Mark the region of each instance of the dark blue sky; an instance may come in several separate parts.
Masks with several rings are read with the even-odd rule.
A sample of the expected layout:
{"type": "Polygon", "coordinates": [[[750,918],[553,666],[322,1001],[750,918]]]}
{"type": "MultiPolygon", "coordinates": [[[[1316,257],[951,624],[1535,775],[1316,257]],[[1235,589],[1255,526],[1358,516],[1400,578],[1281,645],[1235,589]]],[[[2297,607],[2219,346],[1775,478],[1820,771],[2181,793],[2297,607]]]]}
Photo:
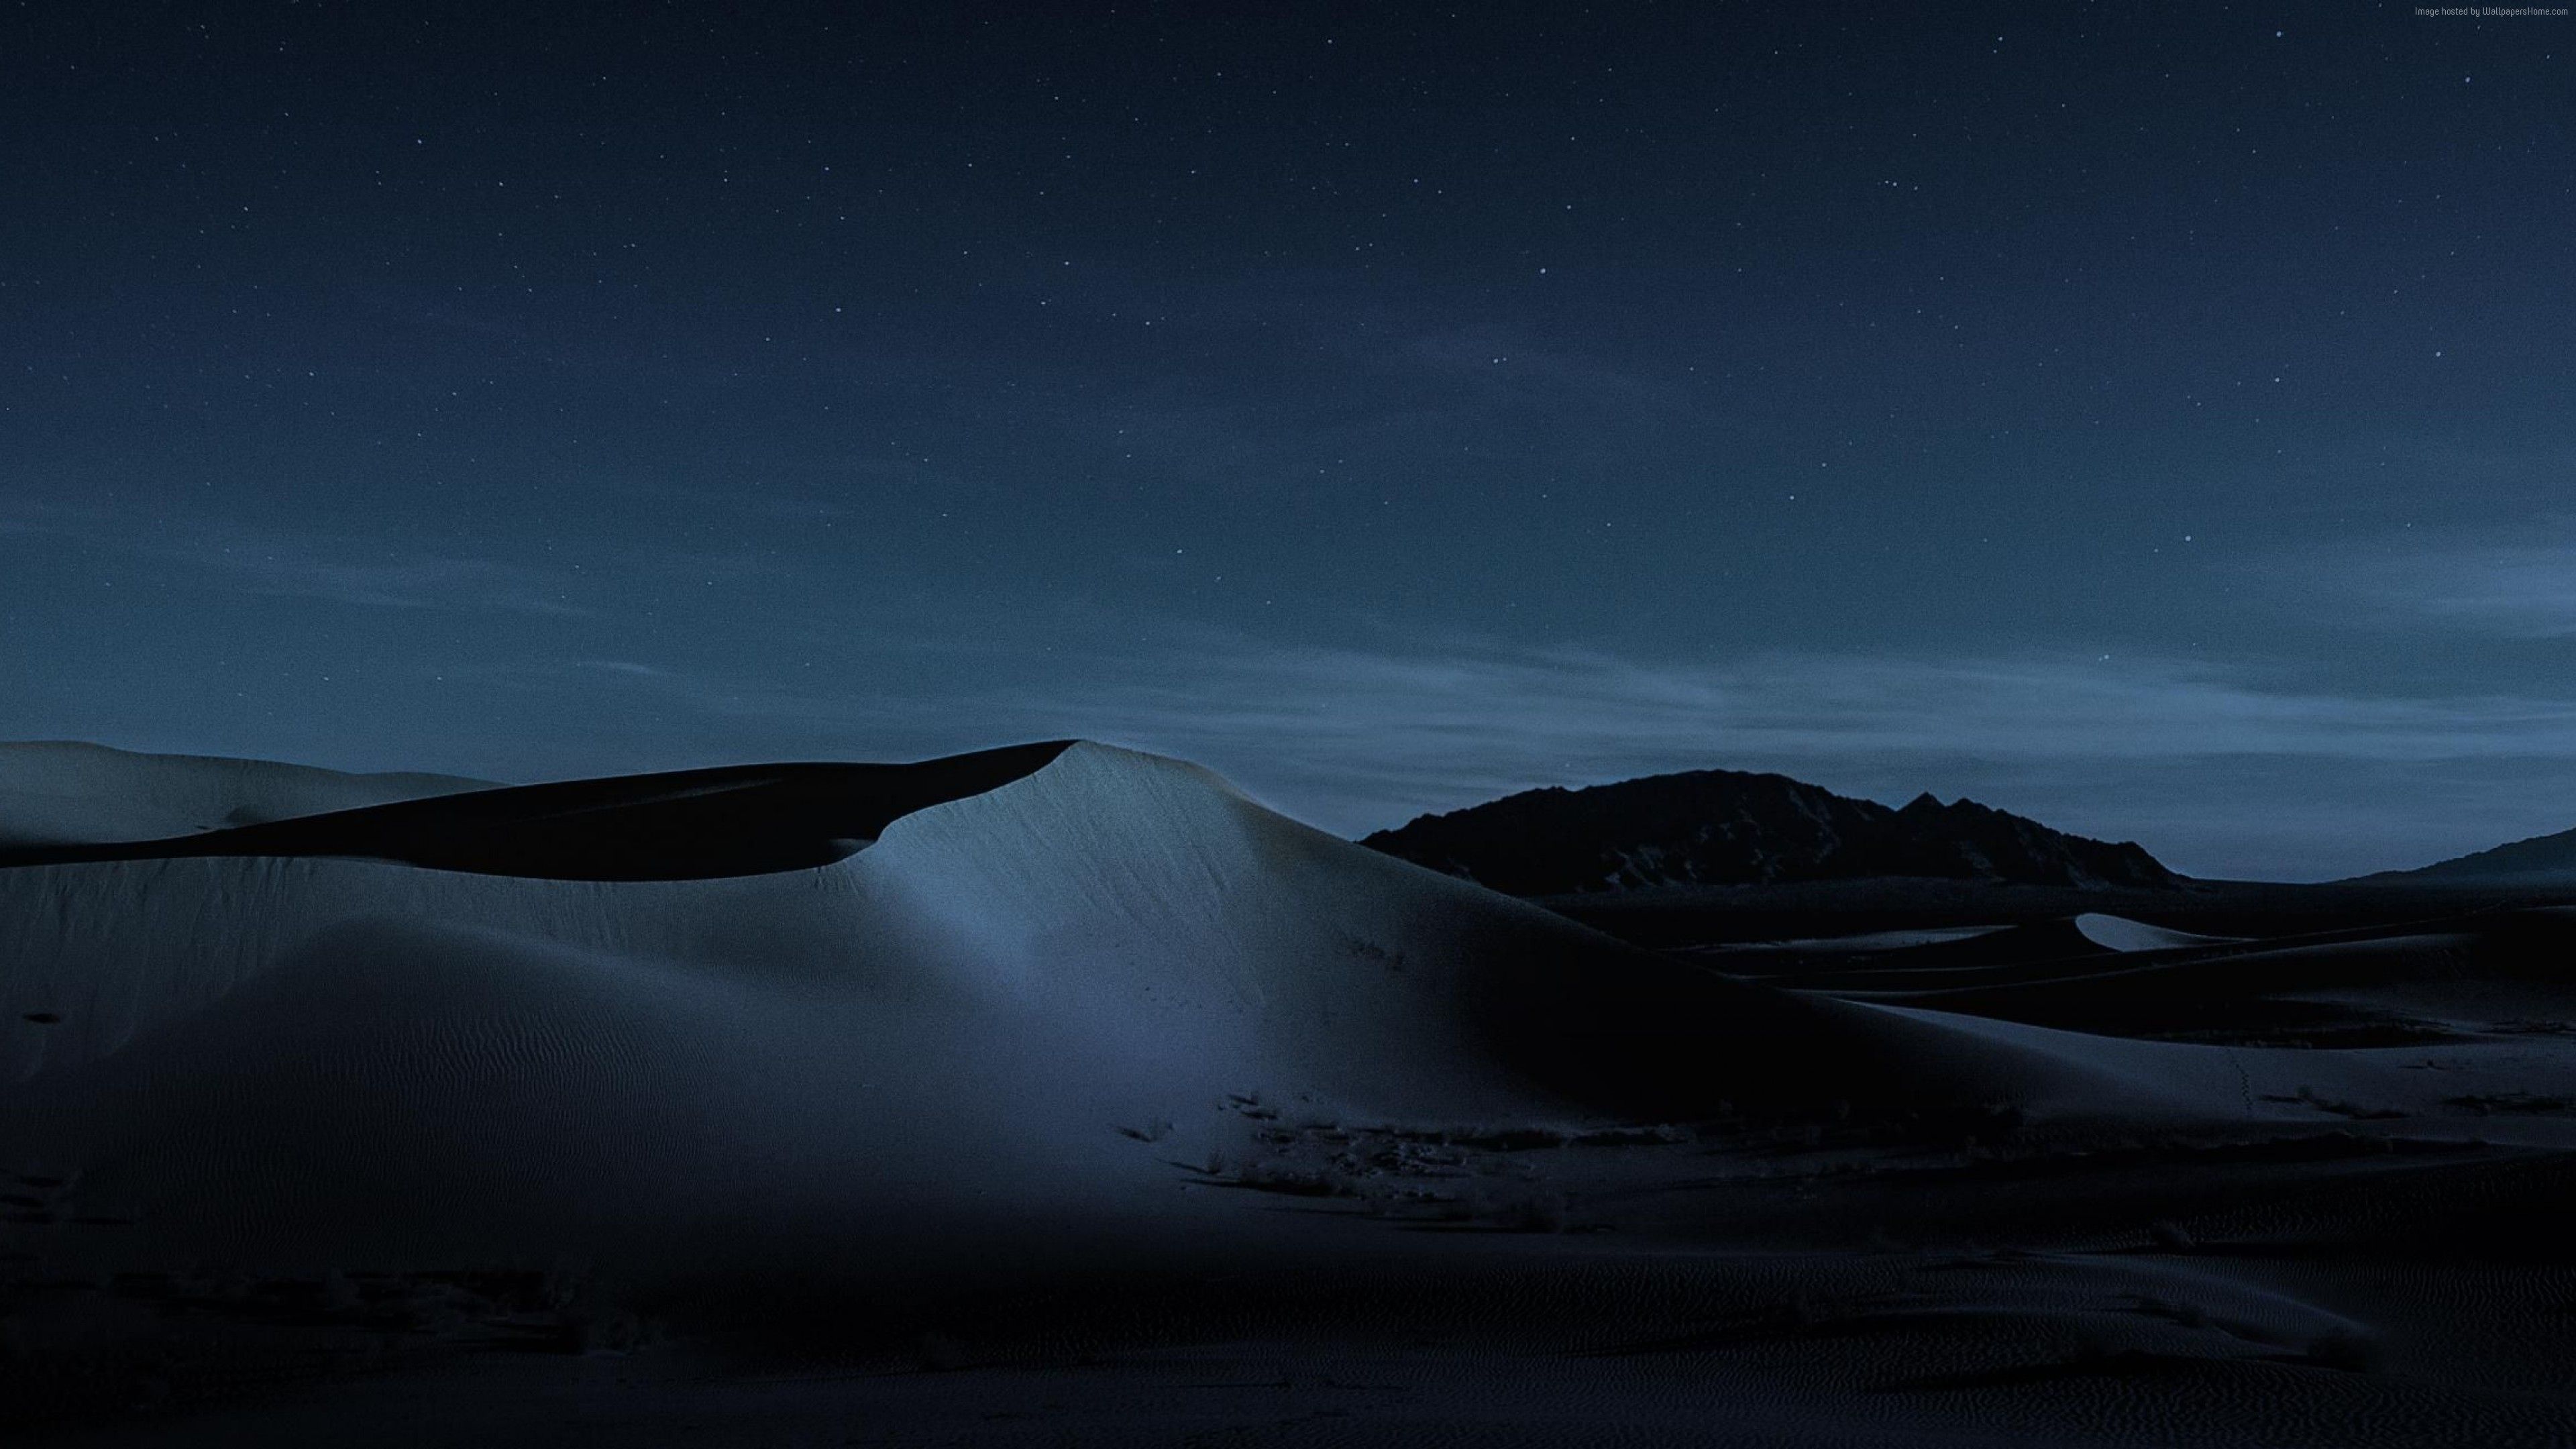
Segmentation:
{"type": "Polygon", "coordinates": [[[2148,846],[2185,871],[2310,878],[2409,863],[2576,823],[2576,315],[2575,19],[2419,16],[2410,5],[1235,7],[717,7],[107,3],[0,14],[0,735],[529,778],[786,756],[884,759],[1077,733],[1199,758],[1301,818],[1350,833],[1516,788],[1711,765],[1778,769],[1879,798],[1958,793],[2148,846]]]}

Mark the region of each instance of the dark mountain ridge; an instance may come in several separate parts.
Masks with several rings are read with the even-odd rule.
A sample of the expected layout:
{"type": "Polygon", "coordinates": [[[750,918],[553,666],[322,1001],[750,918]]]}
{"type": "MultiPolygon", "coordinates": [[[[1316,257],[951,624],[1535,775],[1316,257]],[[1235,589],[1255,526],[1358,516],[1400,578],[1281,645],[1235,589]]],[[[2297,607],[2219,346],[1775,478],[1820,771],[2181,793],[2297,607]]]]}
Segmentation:
{"type": "Polygon", "coordinates": [[[2408,880],[2439,881],[2466,881],[2561,878],[2576,878],[2576,829],[2506,843],[2411,870],[2378,873],[2358,878],[2367,881],[2408,880]]]}
{"type": "Polygon", "coordinates": [[[2183,881],[2135,843],[2109,843],[2059,832],[2039,823],[1964,799],[1945,804],[1926,793],[1897,809],[1778,775],[1704,769],[1578,789],[1540,788],[1371,834],[1362,844],[1521,897],[1564,895],[1677,885],[1738,885],[1881,877],[1914,877],[2085,888],[2177,886],[2183,881]]]}

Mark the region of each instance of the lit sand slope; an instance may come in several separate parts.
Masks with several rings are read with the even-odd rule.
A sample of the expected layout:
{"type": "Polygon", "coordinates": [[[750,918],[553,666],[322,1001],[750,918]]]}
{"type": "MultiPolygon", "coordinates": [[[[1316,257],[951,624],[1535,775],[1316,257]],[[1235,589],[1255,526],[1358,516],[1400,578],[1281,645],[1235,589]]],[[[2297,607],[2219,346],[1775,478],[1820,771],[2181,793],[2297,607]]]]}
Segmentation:
{"type": "Polygon", "coordinates": [[[51,1228],[169,1253],[310,1254],[323,1261],[555,1252],[754,1238],[782,1252],[800,1225],[844,1243],[853,1223],[884,1244],[985,1223],[1142,1220],[1174,1209],[1174,1163],[1240,1143],[1243,1098],[1343,1120],[1436,1121],[1691,1117],[1727,1101],[2012,1101],[2039,1111],[2235,1112],[2244,1092],[2233,1062],[2207,1049],[2142,1047],[2096,1062],[2086,1039],[1774,992],[1634,951],[1531,907],[1316,832],[1261,808],[1197,767],[1095,745],[1072,745],[1012,780],[901,815],[858,853],[815,868],[686,880],[533,879],[328,856],[209,856],[24,865],[0,873],[0,1157],[79,1184],[51,1228]],[[2131,1059],[2140,1050],[2190,1063],[2179,1073],[2131,1059]]]}
{"type": "Polygon", "coordinates": [[[2074,929],[2087,941],[2106,950],[2123,953],[2168,950],[2228,943],[2231,938],[2210,936],[2161,927],[2106,913],[2090,912],[2077,915],[2073,921],[2074,929]]]}
{"type": "Polygon", "coordinates": [[[1806,939],[1735,947],[1708,954],[1723,966],[1728,956],[1747,958],[1741,964],[1759,967],[1761,955],[1795,953],[1812,966],[1797,973],[1799,985],[1921,987],[1955,974],[1963,983],[2030,971],[2095,970],[2106,958],[2232,945],[2231,938],[2198,935],[2097,912],[1999,926],[1888,931],[1847,938],[1806,939]]]}
{"type": "Polygon", "coordinates": [[[41,845],[160,838],[489,787],[487,782],[432,774],[353,774],[265,761],[136,753],[77,742],[0,743],[0,845],[41,845]]]}

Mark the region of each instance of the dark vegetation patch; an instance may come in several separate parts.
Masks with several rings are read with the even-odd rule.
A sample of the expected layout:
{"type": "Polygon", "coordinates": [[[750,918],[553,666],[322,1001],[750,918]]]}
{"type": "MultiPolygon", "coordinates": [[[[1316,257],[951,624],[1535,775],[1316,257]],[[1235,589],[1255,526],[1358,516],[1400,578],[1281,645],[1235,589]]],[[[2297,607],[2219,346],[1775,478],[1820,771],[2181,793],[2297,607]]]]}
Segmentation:
{"type": "Polygon", "coordinates": [[[2319,1111],[2357,1120],[2392,1120],[2402,1118],[2408,1114],[2395,1109],[2378,1108],[2321,1095],[2312,1087],[2303,1085],[2290,1095],[2266,1094],[2262,1100],[2279,1103],[2305,1105],[2319,1111]]]}
{"type": "Polygon", "coordinates": [[[2106,1351],[2077,1350],[2060,1359],[1998,1368],[1909,1378],[1887,1385],[1889,1392],[1955,1392],[2050,1385],[2092,1379],[2134,1381],[2163,1379],[2208,1369],[2212,1360],[2193,1356],[2155,1353],[2133,1348],[2106,1351]]]}
{"type": "Polygon", "coordinates": [[[2436,1024],[2395,1018],[2344,1025],[2319,1025],[2303,1029],[2268,1027],[2222,1026],[2121,1033],[2138,1039],[2236,1047],[2320,1050],[2357,1050],[2447,1043],[2468,1040],[2462,1034],[2436,1024]]]}
{"type": "Polygon", "coordinates": [[[2479,1115],[2502,1114],[2543,1114],[2565,1112],[2576,1108],[2576,1098],[2511,1091],[2498,1093],[2465,1095],[2445,1099],[2445,1104],[2471,1111],[2479,1115]]]}
{"type": "Polygon", "coordinates": [[[407,1273],[328,1272],[314,1278],[198,1272],[124,1272],[101,1278],[48,1277],[30,1272],[0,1282],[0,1400],[13,1430],[67,1423],[111,1423],[207,1409],[306,1384],[402,1369],[458,1353],[577,1353],[638,1348],[661,1336],[649,1321],[604,1306],[579,1275],[525,1271],[407,1273]]]}
{"type": "Polygon", "coordinates": [[[2082,1146],[2042,1144],[1954,1163],[1897,1170],[1967,1179],[2013,1180],[2070,1177],[2107,1171],[2166,1166],[2286,1165],[2387,1157],[2438,1158],[2480,1155],[2487,1150],[2482,1144],[2362,1134],[2340,1129],[2223,1140],[2176,1137],[2133,1137],[2082,1146]]]}

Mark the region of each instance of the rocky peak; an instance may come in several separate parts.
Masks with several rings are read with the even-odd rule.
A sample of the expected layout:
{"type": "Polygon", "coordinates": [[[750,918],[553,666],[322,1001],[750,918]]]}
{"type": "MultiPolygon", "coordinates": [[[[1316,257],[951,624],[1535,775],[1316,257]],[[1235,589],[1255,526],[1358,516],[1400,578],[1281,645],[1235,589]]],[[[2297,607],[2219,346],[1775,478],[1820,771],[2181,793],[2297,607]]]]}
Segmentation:
{"type": "Polygon", "coordinates": [[[2180,880],[2138,845],[2089,840],[1965,799],[1945,805],[1927,792],[1898,810],[1776,775],[1705,769],[1579,789],[1540,788],[1447,814],[1429,815],[1363,840],[1371,847],[1517,895],[1575,894],[1664,885],[1726,885],[1887,876],[1909,876],[2082,887],[2161,887],[2180,880]]]}

